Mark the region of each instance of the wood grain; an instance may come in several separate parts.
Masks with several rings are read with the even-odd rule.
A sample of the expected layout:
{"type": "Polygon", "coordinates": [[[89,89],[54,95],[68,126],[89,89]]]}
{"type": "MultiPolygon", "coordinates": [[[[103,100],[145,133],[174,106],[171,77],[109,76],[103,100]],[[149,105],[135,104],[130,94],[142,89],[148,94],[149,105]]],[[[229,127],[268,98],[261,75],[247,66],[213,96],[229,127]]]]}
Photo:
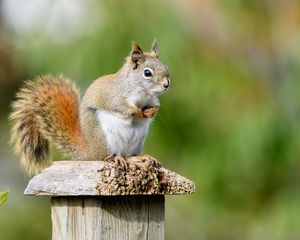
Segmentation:
{"type": "Polygon", "coordinates": [[[24,194],[35,195],[66,196],[81,196],[79,195],[91,196],[133,195],[187,194],[195,192],[195,183],[176,173],[162,167],[151,167],[142,171],[139,169],[124,169],[117,165],[101,161],[57,161],[37,175],[31,179],[24,193],[24,194]]]}
{"type": "Polygon", "coordinates": [[[186,178],[176,173],[164,168],[160,164],[145,162],[149,165],[144,165],[144,162],[133,163],[127,167],[115,163],[99,161],[58,161],[53,164],[31,179],[25,191],[25,194],[34,195],[47,195],[52,196],[51,202],[52,236],[52,240],[96,240],[100,239],[109,240],[160,240],[164,239],[164,213],[165,215],[164,202],[164,194],[188,194],[195,191],[195,184],[186,178]]]}
{"type": "Polygon", "coordinates": [[[52,210],[51,214],[52,222],[52,240],[94,240],[98,239],[113,240],[160,240],[164,239],[164,195],[156,195],[154,196],[131,196],[89,197],[53,197],[51,200],[52,210]]]}

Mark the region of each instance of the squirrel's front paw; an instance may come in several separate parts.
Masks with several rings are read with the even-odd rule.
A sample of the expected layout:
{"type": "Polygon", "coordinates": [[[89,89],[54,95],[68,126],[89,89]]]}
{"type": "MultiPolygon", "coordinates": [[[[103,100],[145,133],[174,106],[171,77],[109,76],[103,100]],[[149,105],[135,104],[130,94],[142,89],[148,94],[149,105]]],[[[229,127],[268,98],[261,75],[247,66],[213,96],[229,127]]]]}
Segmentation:
{"type": "Polygon", "coordinates": [[[159,107],[157,106],[145,106],[143,109],[142,107],[143,117],[148,118],[153,118],[158,111],[159,107]]]}

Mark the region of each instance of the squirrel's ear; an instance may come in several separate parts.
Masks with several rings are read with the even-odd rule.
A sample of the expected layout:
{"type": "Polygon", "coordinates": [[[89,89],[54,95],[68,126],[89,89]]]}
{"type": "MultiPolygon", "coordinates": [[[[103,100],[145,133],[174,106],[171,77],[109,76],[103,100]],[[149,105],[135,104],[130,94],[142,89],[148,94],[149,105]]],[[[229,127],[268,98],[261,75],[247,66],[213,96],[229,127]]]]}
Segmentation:
{"type": "Polygon", "coordinates": [[[151,49],[151,52],[158,56],[159,52],[158,53],[158,48],[156,38],[154,38],[151,49]]]}
{"type": "Polygon", "coordinates": [[[140,59],[144,58],[143,52],[139,45],[138,44],[134,42],[132,45],[132,50],[130,55],[132,62],[134,62],[136,65],[137,63],[140,59]]]}

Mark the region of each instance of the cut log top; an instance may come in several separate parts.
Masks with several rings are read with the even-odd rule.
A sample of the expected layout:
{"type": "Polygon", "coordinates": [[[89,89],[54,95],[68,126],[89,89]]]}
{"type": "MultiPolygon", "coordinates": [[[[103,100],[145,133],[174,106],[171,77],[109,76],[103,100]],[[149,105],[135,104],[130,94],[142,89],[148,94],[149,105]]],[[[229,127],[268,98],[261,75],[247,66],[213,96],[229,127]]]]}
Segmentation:
{"type": "Polygon", "coordinates": [[[100,196],[123,195],[146,195],[187,194],[195,192],[195,184],[186,178],[168,170],[160,166],[151,166],[143,169],[134,167],[124,167],[115,163],[99,161],[57,161],[37,175],[31,179],[24,193],[28,195],[70,196],[100,196]]]}

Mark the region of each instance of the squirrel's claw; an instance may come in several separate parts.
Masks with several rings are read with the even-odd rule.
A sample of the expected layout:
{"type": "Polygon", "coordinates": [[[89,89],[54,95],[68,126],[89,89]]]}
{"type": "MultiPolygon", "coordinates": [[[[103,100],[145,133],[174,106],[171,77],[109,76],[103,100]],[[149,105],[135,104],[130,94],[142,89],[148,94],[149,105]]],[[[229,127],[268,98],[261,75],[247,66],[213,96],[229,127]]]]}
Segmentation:
{"type": "Polygon", "coordinates": [[[104,161],[109,162],[111,162],[117,165],[122,167],[123,169],[127,170],[128,168],[128,164],[127,160],[123,157],[122,156],[113,154],[114,155],[110,155],[104,159],[104,161]]]}
{"type": "Polygon", "coordinates": [[[149,155],[134,156],[126,158],[123,157],[119,155],[110,155],[104,159],[104,161],[109,162],[111,162],[119,166],[125,170],[128,170],[129,168],[134,171],[136,170],[147,171],[151,168],[160,168],[161,166],[160,161],[159,163],[156,159],[149,155]]]}
{"type": "Polygon", "coordinates": [[[127,158],[128,164],[129,162],[129,167],[134,168],[140,169],[146,171],[151,167],[158,168],[162,167],[161,166],[160,161],[159,163],[156,159],[149,155],[143,155],[141,156],[135,156],[127,158]]]}

